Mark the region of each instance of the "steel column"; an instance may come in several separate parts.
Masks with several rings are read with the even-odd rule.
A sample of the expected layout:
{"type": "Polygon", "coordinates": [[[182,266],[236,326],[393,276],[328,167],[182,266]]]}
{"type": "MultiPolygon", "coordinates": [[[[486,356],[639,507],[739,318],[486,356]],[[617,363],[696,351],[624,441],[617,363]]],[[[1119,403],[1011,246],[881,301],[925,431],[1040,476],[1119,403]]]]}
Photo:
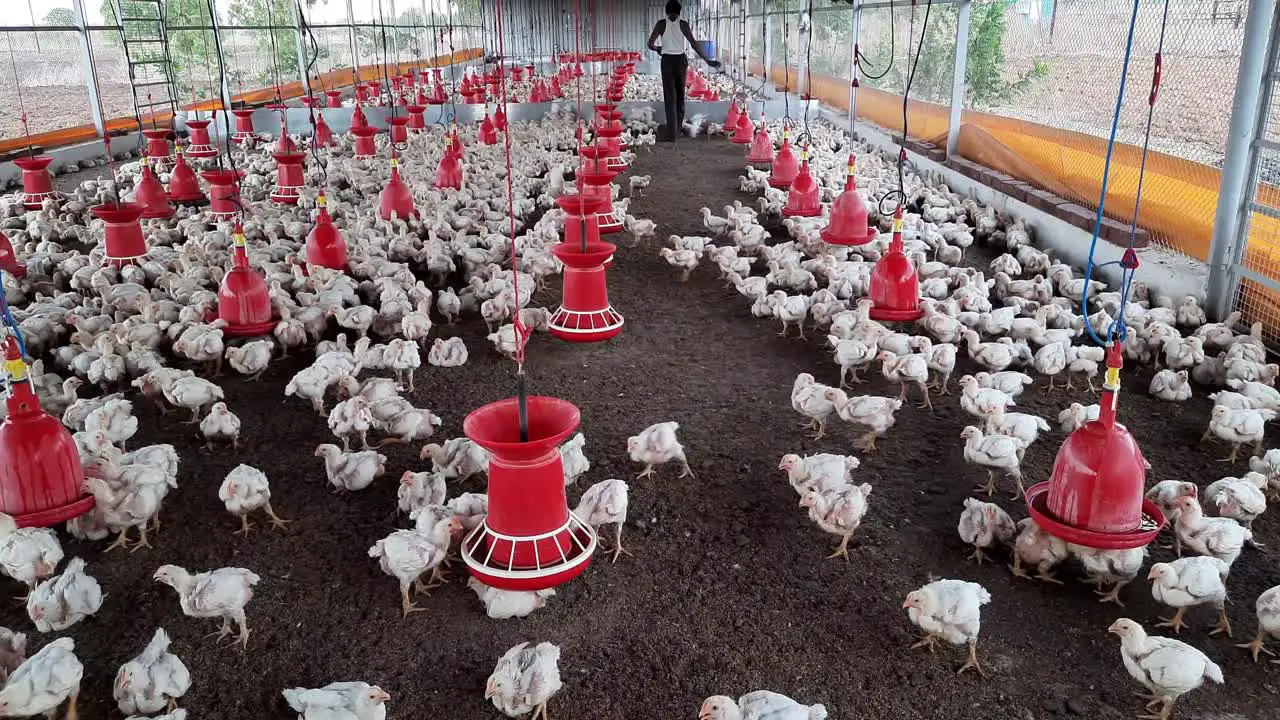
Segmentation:
{"type": "Polygon", "coordinates": [[[98,137],[104,137],[104,118],[96,80],[97,76],[90,38],[83,0],[73,0],[73,7],[81,51],[81,67],[88,96],[93,123],[98,137]]]}
{"type": "Polygon", "coordinates": [[[1261,113],[1260,99],[1264,73],[1273,67],[1278,44],[1274,36],[1276,0],[1251,0],[1246,18],[1242,52],[1234,95],[1225,157],[1222,171],[1209,260],[1209,274],[1206,296],[1206,310],[1215,320],[1224,317],[1233,305],[1237,276],[1234,270],[1243,257],[1248,229],[1245,189],[1253,183],[1254,150],[1250,145],[1256,135],[1261,113]]]}
{"type": "Polygon", "coordinates": [[[311,95],[310,77],[307,70],[306,53],[306,48],[302,30],[301,13],[299,5],[300,0],[296,0],[291,5],[291,14],[293,21],[296,50],[296,60],[298,72],[302,82],[304,93],[309,96],[311,95]]]}
{"type": "Polygon", "coordinates": [[[970,28],[971,0],[957,0],[957,20],[953,71],[952,94],[951,98],[946,149],[948,158],[956,155],[966,90],[965,80],[967,65],[967,56],[970,28]]]}
{"type": "MultiPolygon", "coordinates": [[[[232,95],[228,78],[230,73],[222,73],[220,85],[221,100],[225,113],[229,113],[234,107],[232,99],[232,95]]],[[[210,20],[212,30],[217,39],[216,46],[225,49],[221,42],[220,30],[220,26],[216,11],[211,13],[210,20]]],[[[225,67],[227,58],[223,57],[219,58],[220,65],[225,67]]],[[[224,118],[224,123],[229,121],[224,118]]]]}

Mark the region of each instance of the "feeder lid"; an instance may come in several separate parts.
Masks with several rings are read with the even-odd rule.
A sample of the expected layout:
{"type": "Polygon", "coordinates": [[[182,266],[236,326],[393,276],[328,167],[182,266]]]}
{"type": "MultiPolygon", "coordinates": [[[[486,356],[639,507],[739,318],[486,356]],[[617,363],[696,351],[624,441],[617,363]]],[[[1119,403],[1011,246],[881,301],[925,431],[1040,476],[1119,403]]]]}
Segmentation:
{"type": "Polygon", "coordinates": [[[605,211],[605,202],[602,198],[591,197],[581,194],[569,194],[560,196],[555,199],[556,204],[569,216],[580,217],[605,211]]]}
{"type": "Polygon", "coordinates": [[[128,202],[124,203],[106,203],[90,208],[91,213],[109,223],[120,224],[138,221],[146,209],[143,205],[135,202],[128,202]]]}
{"type": "Polygon", "coordinates": [[[601,240],[587,240],[584,253],[581,241],[563,242],[557,243],[551,247],[552,253],[565,265],[572,268],[585,269],[600,266],[612,257],[616,250],[616,245],[601,240]]]}
{"type": "Polygon", "coordinates": [[[376,128],[368,125],[357,127],[352,127],[349,132],[359,137],[372,137],[378,132],[376,128]]]}
{"type": "Polygon", "coordinates": [[[599,186],[609,185],[618,174],[617,172],[606,169],[600,169],[600,163],[593,161],[594,169],[584,165],[579,168],[576,174],[576,178],[581,180],[585,185],[599,186]]]}
{"type": "Polygon", "coordinates": [[[21,156],[13,160],[14,164],[24,171],[37,171],[45,169],[53,160],[53,157],[48,155],[36,155],[32,156],[21,156]]]}
{"type": "Polygon", "coordinates": [[[530,461],[544,455],[548,448],[556,447],[573,433],[580,425],[580,410],[569,401],[547,396],[527,396],[526,411],[529,441],[521,443],[518,399],[510,398],[491,403],[471,412],[464,420],[463,433],[474,442],[490,452],[501,453],[504,458],[514,461],[530,461]]]}

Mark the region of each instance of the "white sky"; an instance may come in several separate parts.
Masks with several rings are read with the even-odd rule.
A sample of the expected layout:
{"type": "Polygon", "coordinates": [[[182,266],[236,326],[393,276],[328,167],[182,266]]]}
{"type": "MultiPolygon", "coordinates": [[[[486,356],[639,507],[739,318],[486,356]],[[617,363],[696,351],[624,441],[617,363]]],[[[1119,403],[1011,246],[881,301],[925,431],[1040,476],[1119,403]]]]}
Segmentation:
{"type": "MultiPolygon", "coordinates": [[[[72,0],[0,0],[5,12],[0,13],[0,27],[34,25],[40,24],[49,11],[56,8],[73,9],[72,0]]],[[[306,10],[308,21],[313,24],[346,23],[346,0],[319,0],[306,10]]],[[[389,13],[393,3],[399,14],[411,8],[421,11],[425,7],[428,12],[434,11],[443,14],[447,12],[448,0],[383,0],[385,10],[389,13]]],[[[367,22],[378,17],[378,0],[351,0],[356,21],[367,22]]],[[[102,0],[83,0],[90,25],[105,23],[101,11],[102,0]]],[[[231,0],[213,0],[221,20],[224,17],[231,0]]]]}

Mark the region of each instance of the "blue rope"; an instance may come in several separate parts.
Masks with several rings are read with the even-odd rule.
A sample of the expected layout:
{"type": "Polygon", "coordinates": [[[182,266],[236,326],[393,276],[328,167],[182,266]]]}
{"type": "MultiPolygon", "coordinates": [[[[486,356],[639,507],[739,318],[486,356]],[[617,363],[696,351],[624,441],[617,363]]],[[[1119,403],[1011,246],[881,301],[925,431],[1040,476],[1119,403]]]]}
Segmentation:
{"type": "MultiPolygon", "coordinates": [[[[1104,346],[1108,343],[1097,335],[1088,321],[1088,306],[1090,277],[1094,268],[1094,256],[1104,215],[1104,209],[1114,149],[1117,141],[1118,129],[1124,98],[1131,58],[1139,7],[1139,0],[1134,0],[1117,100],[1107,149],[1101,186],[1101,194],[1095,218],[1095,222],[1084,279],[1081,307],[1084,328],[1092,340],[1099,345],[1104,346]]],[[[1121,317],[1123,317],[1123,304],[1126,299],[1122,298],[1121,317]]],[[[1131,236],[1130,248],[1134,238],[1131,236]]],[[[1122,332],[1120,339],[1125,338],[1122,332]]],[[[1111,336],[1111,328],[1107,333],[1111,336]]]]}
{"type": "Polygon", "coordinates": [[[1,286],[0,289],[0,311],[4,325],[12,331],[16,338],[23,357],[28,357],[25,341],[16,321],[11,312],[7,302],[7,298],[1,286]]]}

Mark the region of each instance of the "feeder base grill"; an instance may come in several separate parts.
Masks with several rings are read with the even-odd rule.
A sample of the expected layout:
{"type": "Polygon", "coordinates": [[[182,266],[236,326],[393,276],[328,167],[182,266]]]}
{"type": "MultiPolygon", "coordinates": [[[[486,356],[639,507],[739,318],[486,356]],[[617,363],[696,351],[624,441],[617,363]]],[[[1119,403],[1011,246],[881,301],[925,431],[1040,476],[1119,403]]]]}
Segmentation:
{"type": "Polygon", "coordinates": [[[872,319],[883,322],[913,322],[923,317],[924,313],[920,308],[898,310],[879,308],[872,306],[869,314],[872,319]]]}
{"type": "Polygon", "coordinates": [[[779,189],[789,189],[793,181],[776,180],[771,178],[767,181],[771,187],[779,189]]]}
{"type": "Polygon", "coordinates": [[[624,318],[610,306],[602,310],[587,312],[568,310],[562,306],[556,310],[549,323],[549,332],[562,340],[584,342],[604,341],[613,338],[619,334],[625,322],[624,318]]]}
{"type": "Polygon", "coordinates": [[[77,517],[93,509],[96,499],[91,495],[86,495],[69,504],[36,512],[14,515],[14,520],[18,527],[50,527],[60,524],[77,517]]]}
{"type": "Polygon", "coordinates": [[[1123,550],[1143,547],[1154,541],[1164,524],[1165,519],[1160,509],[1153,501],[1144,498],[1142,506],[1142,521],[1136,530],[1125,533],[1108,533],[1092,531],[1062,523],[1048,512],[1047,501],[1050,488],[1050,482],[1043,482],[1026,489],[1026,499],[1029,514],[1044,531],[1067,542],[1101,550],[1123,550]]]}
{"type": "MultiPolygon", "coordinates": [[[[224,335],[235,337],[250,337],[270,335],[278,321],[272,320],[259,323],[237,324],[229,324],[223,328],[224,335]]],[[[213,314],[216,319],[217,314],[217,309],[215,306],[213,314]]]]}
{"type": "Polygon", "coordinates": [[[590,563],[598,544],[598,538],[595,532],[571,511],[565,524],[551,532],[535,537],[512,537],[493,531],[484,520],[461,543],[461,555],[471,574],[486,585],[512,591],[533,591],[562,584],[581,574],[590,563]],[[549,541],[554,543],[559,553],[548,558],[548,567],[531,566],[525,567],[497,562],[493,555],[515,558],[521,545],[531,546],[549,541]]]}
{"type": "Polygon", "coordinates": [[[852,236],[840,236],[831,231],[830,226],[820,231],[820,239],[828,244],[850,246],[858,246],[867,244],[873,241],[877,237],[878,233],[877,229],[868,227],[866,235],[862,237],[852,236]]]}

